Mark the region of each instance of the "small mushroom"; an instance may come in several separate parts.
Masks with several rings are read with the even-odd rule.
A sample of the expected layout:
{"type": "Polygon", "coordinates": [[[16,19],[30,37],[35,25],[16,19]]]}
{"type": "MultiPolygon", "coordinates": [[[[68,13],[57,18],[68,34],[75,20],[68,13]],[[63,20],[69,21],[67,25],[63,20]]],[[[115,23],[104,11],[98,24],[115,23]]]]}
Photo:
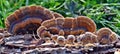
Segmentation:
{"type": "Polygon", "coordinates": [[[62,36],[65,34],[63,30],[60,30],[58,34],[62,36]]]}
{"type": "Polygon", "coordinates": [[[112,32],[111,36],[110,34],[110,39],[111,43],[115,43],[118,39],[118,35],[114,32],[112,32]]]}
{"type": "Polygon", "coordinates": [[[64,46],[65,44],[65,37],[63,36],[58,36],[57,40],[57,44],[60,46],[64,46]]]}
{"type": "Polygon", "coordinates": [[[111,30],[112,29],[106,28],[103,28],[99,29],[96,33],[97,37],[98,35],[98,40],[100,43],[101,44],[109,44],[114,42],[118,39],[116,33],[111,30]]]}
{"type": "Polygon", "coordinates": [[[68,35],[67,40],[67,44],[74,44],[75,40],[75,36],[73,35],[68,35]]]}
{"type": "Polygon", "coordinates": [[[51,36],[50,32],[48,32],[46,27],[42,26],[38,28],[37,31],[37,35],[42,38],[48,37],[52,37],[51,36]]]}
{"type": "Polygon", "coordinates": [[[84,45],[90,43],[95,44],[93,43],[98,43],[97,36],[90,32],[86,32],[86,33],[81,35],[77,38],[78,42],[84,45]]]}
{"type": "Polygon", "coordinates": [[[64,46],[69,47],[75,47],[75,36],[73,35],[68,35],[66,41],[66,45],[64,46]]]}

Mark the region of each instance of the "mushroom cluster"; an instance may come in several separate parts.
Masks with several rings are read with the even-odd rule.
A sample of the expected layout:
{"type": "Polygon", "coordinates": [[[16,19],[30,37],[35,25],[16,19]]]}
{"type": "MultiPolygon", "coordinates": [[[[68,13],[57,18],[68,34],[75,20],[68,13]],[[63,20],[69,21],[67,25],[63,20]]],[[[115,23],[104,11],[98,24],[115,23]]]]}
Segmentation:
{"type": "Polygon", "coordinates": [[[12,14],[7,17],[5,23],[6,27],[10,33],[15,34],[20,34],[31,33],[36,32],[37,28],[40,26],[43,21],[51,19],[57,18],[61,17],[59,18],[63,18],[63,16],[58,13],[51,11],[43,7],[39,6],[25,6],[27,7],[23,7],[17,10],[12,14]]]}
{"type": "MultiPolygon", "coordinates": [[[[15,38],[13,37],[15,36],[11,36],[8,38],[13,38],[18,40],[19,39],[24,39],[25,41],[25,45],[29,45],[28,42],[31,41],[30,43],[35,44],[35,45],[33,46],[38,47],[39,43],[40,43],[40,47],[42,46],[51,45],[58,46],[58,45],[62,47],[74,47],[78,48],[83,47],[94,47],[98,45],[98,44],[102,44],[103,45],[115,43],[118,39],[117,34],[110,29],[108,28],[102,28],[98,30],[96,30],[97,25],[95,23],[92,19],[85,16],[77,16],[76,18],[68,17],[64,17],[60,14],[49,10],[43,7],[39,6],[25,6],[27,7],[23,7],[17,10],[12,14],[6,18],[5,23],[7,30],[7,31],[13,35],[16,35],[15,38]],[[22,37],[16,37],[18,35],[22,35],[24,34],[34,34],[32,35],[25,35],[25,37],[21,36],[22,37]],[[37,38],[36,39],[38,40],[31,40],[33,39],[37,38]],[[28,37],[31,36],[33,37],[28,37]],[[42,41],[43,40],[45,41],[42,41]]],[[[1,32],[0,34],[0,43],[2,39],[5,37],[1,36],[1,32]]],[[[6,43],[10,42],[12,45],[13,43],[9,41],[5,41],[5,43],[6,43]]],[[[14,45],[17,45],[18,41],[17,43],[14,45]]],[[[22,41],[21,44],[23,44],[24,45],[22,41]]],[[[19,42],[18,46],[20,44],[19,42]]]]}
{"type": "Polygon", "coordinates": [[[48,37],[49,36],[50,37],[52,35],[57,35],[55,34],[60,35],[62,35],[66,37],[68,35],[78,35],[82,34],[86,32],[95,32],[96,30],[96,23],[95,25],[94,21],[87,17],[83,16],[79,16],[75,18],[66,17],[68,18],[60,18],[48,20],[44,21],[41,25],[37,30],[37,35],[41,37],[42,38],[46,36],[48,37]]]}

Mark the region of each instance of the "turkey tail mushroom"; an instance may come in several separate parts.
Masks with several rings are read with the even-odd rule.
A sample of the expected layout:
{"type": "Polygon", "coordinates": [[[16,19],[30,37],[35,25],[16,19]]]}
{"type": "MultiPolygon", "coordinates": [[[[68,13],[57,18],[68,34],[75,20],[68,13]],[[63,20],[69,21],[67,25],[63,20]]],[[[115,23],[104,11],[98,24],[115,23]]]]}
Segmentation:
{"type": "Polygon", "coordinates": [[[96,33],[98,37],[98,42],[99,40],[100,44],[109,44],[115,42],[117,40],[117,36],[116,33],[114,33],[111,29],[107,28],[102,28],[100,29],[96,32],[96,33]]]}
{"type": "MultiPolygon", "coordinates": [[[[57,35],[58,34],[63,35],[64,33],[61,29],[60,31],[60,27],[59,29],[57,25],[57,20],[55,19],[50,19],[52,20],[47,20],[43,22],[39,28],[38,27],[37,32],[38,36],[42,37],[46,35],[47,34],[41,35],[42,33],[43,32],[44,34],[44,31],[48,32],[52,35],[57,35]],[[45,30],[43,30],[44,27],[45,30]],[[41,32],[39,31],[43,31],[41,32]]],[[[59,18],[62,19],[64,18],[59,18]]],[[[58,17],[57,19],[59,19],[58,17]]]]}
{"type": "Polygon", "coordinates": [[[33,33],[33,31],[36,32],[37,28],[40,26],[43,21],[50,19],[54,19],[56,17],[62,17],[62,15],[55,13],[54,13],[51,11],[43,7],[39,6],[27,6],[23,7],[17,10],[12,14],[7,17],[5,23],[7,28],[10,33],[14,34],[18,34],[21,33],[19,34],[23,33],[21,34],[28,32],[29,33],[33,33]]]}
{"type": "Polygon", "coordinates": [[[77,42],[82,44],[85,45],[90,43],[91,44],[98,43],[97,36],[94,34],[90,32],[86,32],[86,33],[81,35],[78,37],[77,38],[77,42]]]}
{"type": "Polygon", "coordinates": [[[70,35],[72,28],[72,23],[73,25],[72,21],[75,19],[73,18],[68,17],[64,19],[64,22],[62,26],[64,28],[62,28],[65,34],[65,36],[70,35]]]}
{"type": "Polygon", "coordinates": [[[84,33],[84,32],[92,32],[92,33],[96,31],[96,25],[95,22],[92,19],[89,18],[84,16],[79,16],[77,17],[77,24],[78,24],[78,27],[80,31],[82,31],[81,33],[84,33]],[[82,30],[83,30],[83,31],[82,30]]]}
{"type": "Polygon", "coordinates": [[[44,22],[40,25],[45,27],[49,30],[47,31],[54,35],[55,34],[59,34],[64,36],[73,35],[77,35],[82,34],[86,32],[92,32],[92,33],[96,31],[96,25],[92,19],[91,21],[91,19],[84,16],[78,16],[77,18],[73,18],[69,17],[65,18],[58,18],[44,21],[44,22]]]}
{"type": "Polygon", "coordinates": [[[75,38],[76,39],[74,35],[68,35],[67,39],[66,40],[67,44],[72,44],[72,46],[75,42],[75,38]]]}
{"type": "Polygon", "coordinates": [[[66,40],[64,36],[58,36],[57,40],[57,44],[60,46],[64,46],[65,44],[65,40],[66,40]]]}
{"type": "Polygon", "coordinates": [[[113,43],[117,41],[118,39],[118,35],[114,32],[112,32],[111,36],[110,34],[110,39],[111,43],[113,43]]]}
{"type": "Polygon", "coordinates": [[[38,28],[37,31],[37,35],[42,38],[49,37],[51,37],[51,34],[48,32],[46,27],[42,26],[38,28]]]}
{"type": "Polygon", "coordinates": [[[84,34],[86,32],[92,32],[92,33],[96,31],[96,26],[95,22],[91,19],[85,16],[79,16],[72,21],[73,25],[72,23],[72,29],[71,34],[73,35],[77,35],[84,34]]]}

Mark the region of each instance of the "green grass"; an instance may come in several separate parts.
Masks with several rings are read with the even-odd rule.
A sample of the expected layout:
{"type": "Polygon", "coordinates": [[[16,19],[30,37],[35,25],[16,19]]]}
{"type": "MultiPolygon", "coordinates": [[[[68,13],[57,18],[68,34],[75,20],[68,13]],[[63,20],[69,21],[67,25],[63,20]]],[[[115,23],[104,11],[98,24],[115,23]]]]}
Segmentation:
{"type": "Polygon", "coordinates": [[[54,11],[62,14],[63,16],[68,17],[75,17],[79,15],[87,16],[93,19],[97,25],[97,29],[104,27],[108,27],[112,29],[115,32],[120,35],[120,0],[1,0],[0,3],[0,28],[5,28],[4,20],[5,20],[7,16],[8,16],[16,10],[23,6],[36,5],[40,5],[54,11]]]}

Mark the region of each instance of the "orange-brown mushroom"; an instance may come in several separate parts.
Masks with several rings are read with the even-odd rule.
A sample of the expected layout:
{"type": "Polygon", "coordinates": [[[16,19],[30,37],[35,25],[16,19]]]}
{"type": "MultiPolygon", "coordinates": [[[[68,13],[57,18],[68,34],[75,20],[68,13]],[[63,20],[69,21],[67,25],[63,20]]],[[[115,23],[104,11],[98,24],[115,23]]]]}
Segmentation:
{"type": "Polygon", "coordinates": [[[85,32],[87,33],[80,35],[81,36],[77,37],[77,41],[82,44],[85,45],[91,43],[91,44],[98,43],[97,36],[94,34],[90,32],[85,32]]]}
{"type": "MultiPolygon", "coordinates": [[[[92,19],[91,21],[91,19],[84,16],[78,16],[77,18],[73,18],[69,17],[65,18],[59,18],[47,20],[42,23],[41,26],[44,26],[47,30],[49,32],[54,35],[56,34],[65,36],[70,35],[78,35],[82,34],[86,32],[92,32],[92,33],[96,31],[96,25],[92,19]]],[[[37,33],[42,34],[40,32],[37,33]]],[[[42,29],[37,29],[40,30],[42,29]]],[[[65,38],[67,38],[66,36],[65,38]]]]}
{"type": "Polygon", "coordinates": [[[68,35],[67,40],[66,38],[66,43],[69,44],[74,45],[75,41],[75,39],[76,39],[74,35],[68,35]]]}
{"type": "Polygon", "coordinates": [[[57,39],[57,44],[60,46],[65,46],[65,37],[63,36],[58,36],[57,39]]]}
{"type": "Polygon", "coordinates": [[[39,27],[43,21],[50,19],[54,19],[56,17],[61,17],[63,16],[57,13],[54,13],[51,11],[43,7],[39,6],[26,6],[24,7],[23,7],[17,10],[12,14],[7,17],[5,21],[6,27],[9,32],[13,34],[22,34],[20,33],[24,34],[22,33],[28,33],[26,32],[31,33],[36,32],[37,28],[39,28],[39,27]]]}
{"type": "Polygon", "coordinates": [[[116,41],[117,40],[117,36],[111,29],[107,28],[102,28],[100,29],[96,32],[96,33],[98,37],[98,42],[99,40],[100,44],[109,44],[116,41]]]}
{"type": "MultiPolygon", "coordinates": [[[[78,19],[76,20],[77,22],[77,26],[79,29],[79,33],[92,32],[92,33],[96,31],[96,26],[95,22],[91,19],[87,17],[83,16],[79,16],[75,19],[78,19]]],[[[74,29],[75,29],[75,28],[74,27],[74,29]]]]}
{"type": "Polygon", "coordinates": [[[42,38],[49,37],[51,37],[51,34],[48,32],[46,27],[42,26],[40,27],[39,27],[37,31],[37,35],[42,38]]]}

